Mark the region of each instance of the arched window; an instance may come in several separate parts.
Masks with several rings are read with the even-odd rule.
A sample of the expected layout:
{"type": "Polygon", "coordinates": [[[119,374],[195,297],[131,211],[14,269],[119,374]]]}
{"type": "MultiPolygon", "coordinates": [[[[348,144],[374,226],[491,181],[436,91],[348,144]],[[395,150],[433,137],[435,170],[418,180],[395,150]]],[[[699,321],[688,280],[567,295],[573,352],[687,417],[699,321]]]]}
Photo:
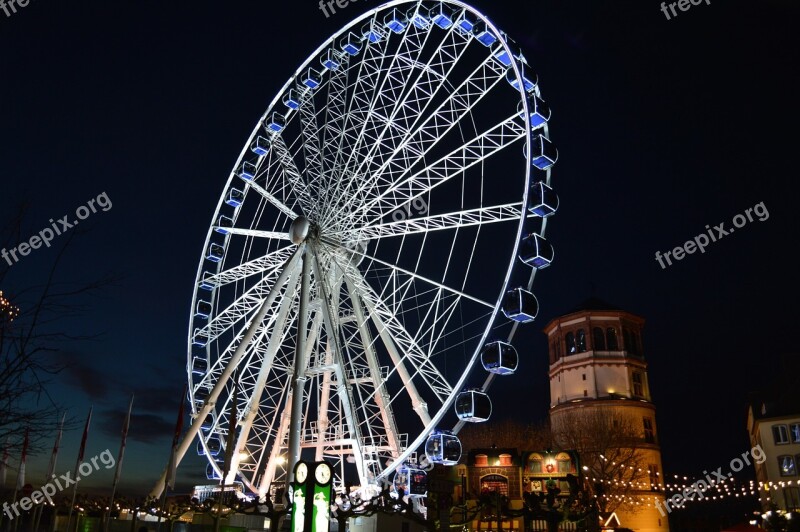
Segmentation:
{"type": "Polygon", "coordinates": [[[580,329],[577,331],[576,344],[577,352],[579,353],[587,351],[586,344],[586,337],[584,329],[580,329]]]}
{"type": "Polygon", "coordinates": [[[567,354],[574,354],[576,351],[576,347],[574,333],[570,332],[565,335],[565,339],[566,349],[567,354]]]}
{"type": "Polygon", "coordinates": [[[527,473],[543,473],[543,468],[542,464],[543,462],[543,456],[537,453],[533,453],[528,457],[527,466],[527,473]]]}
{"type": "Polygon", "coordinates": [[[633,335],[629,329],[623,327],[623,335],[624,349],[630,354],[636,354],[636,351],[634,342],[633,335]]]}
{"type": "Polygon", "coordinates": [[[605,351],[605,337],[602,328],[598,327],[593,327],[593,335],[592,344],[593,350],[600,351],[605,351]]]}
{"type": "Polygon", "coordinates": [[[616,330],[612,327],[608,327],[606,333],[607,347],[609,351],[615,351],[619,350],[616,330]]]}
{"type": "Polygon", "coordinates": [[[505,496],[508,496],[508,479],[502,475],[492,474],[480,478],[481,493],[493,492],[497,492],[505,496]]]}
{"type": "Polygon", "coordinates": [[[562,452],[556,456],[557,468],[558,473],[570,473],[575,471],[572,465],[572,461],[570,457],[567,453],[562,452]]]}

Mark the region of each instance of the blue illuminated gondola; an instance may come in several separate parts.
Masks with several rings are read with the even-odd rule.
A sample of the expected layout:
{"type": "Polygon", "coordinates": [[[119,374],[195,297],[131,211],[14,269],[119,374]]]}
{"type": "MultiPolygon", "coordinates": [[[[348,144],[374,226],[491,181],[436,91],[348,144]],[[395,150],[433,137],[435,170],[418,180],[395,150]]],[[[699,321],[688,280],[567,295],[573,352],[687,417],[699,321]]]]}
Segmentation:
{"type": "Polygon", "coordinates": [[[500,341],[496,341],[485,345],[481,353],[481,361],[482,365],[487,372],[493,373],[499,375],[509,375],[514,373],[518,367],[519,357],[515,348],[510,344],[500,341]]]}
{"type": "Polygon", "coordinates": [[[427,459],[434,464],[449,465],[456,465],[460,459],[462,450],[460,441],[451,431],[443,430],[435,430],[428,438],[425,445],[425,451],[427,459]]]}
{"type": "Polygon", "coordinates": [[[276,132],[280,132],[284,129],[286,121],[284,116],[274,111],[271,116],[266,123],[266,127],[271,131],[276,132]]]}
{"type": "Polygon", "coordinates": [[[213,427],[213,420],[209,414],[204,420],[201,425],[201,430],[205,433],[210,432],[213,427]]]}
{"type": "Polygon", "coordinates": [[[233,220],[229,217],[222,215],[220,215],[216,226],[215,231],[222,234],[228,234],[230,229],[233,227],[233,220]]]}
{"type": "Polygon", "coordinates": [[[210,244],[206,259],[213,262],[220,262],[224,255],[224,247],[218,244],[213,243],[210,244]]]}
{"type": "Polygon", "coordinates": [[[257,170],[256,166],[252,163],[244,161],[241,166],[238,173],[239,177],[244,180],[249,181],[254,179],[256,174],[257,170]]]}
{"type": "Polygon", "coordinates": [[[252,152],[259,156],[263,156],[268,154],[270,150],[271,145],[269,140],[259,135],[251,144],[250,148],[252,152]]]}
{"type": "Polygon", "coordinates": [[[523,263],[538,269],[543,269],[547,267],[552,263],[554,256],[554,251],[552,246],[546,239],[535,233],[531,233],[521,241],[519,256],[523,263]]]}
{"type": "MultiPolygon", "coordinates": [[[[523,62],[518,62],[518,66],[524,87],[524,90],[529,93],[533,92],[535,90],[538,80],[537,75],[530,70],[523,62]]],[[[514,69],[509,69],[507,76],[507,81],[514,89],[518,90],[520,89],[520,85],[514,69]]]]}
{"type": "Polygon", "coordinates": [[[367,22],[362,28],[362,35],[364,39],[372,43],[376,43],[381,41],[385,35],[378,26],[376,26],[370,22],[367,22]]]}
{"type": "Polygon", "coordinates": [[[448,29],[454,24],[454,13],[452,8],[451,8],[443,2],[438,2],[429,12],[429,16],[433,23],[443,29],[448,29]]]}
{"type": "Polygon", "coordinates": [[[211,279],[214,274],[206,271],[207,272],[203,272],[203,278],[200,282],[198,286],[201,289],[208,291],[212,291],[216,286],[215,282],[211,279]]]}
{"type": "Polygon", "coordinates": [[[226,201],[227,204],[234,207],[240,207],[244,199],[244,195],[243,191],[233,188],[229,192],[226,201]]]}
{"type": "Polygon", "coordinates": [[[206,358],[202,357],[194,357],[192,360],[192,373],[195,375],[204,376],[208,368],[208,362],[206,358]]]}
{"type": "Polygon", "coordinates": [[[488,395],[480,390],[471,389],[460,392],[457,396],[455,402],[455,409],[457,417],[463,421],[479,423],[487,421],[490,417],[492,412],[492,404],[488,395]]]}
{"type": "Polygon", "coordinates": [[[384,23],[385,27],[395,33],[401,33],[405,30],[407,23],[406,19],[399,10],[395,8],[387,14],[384,19],[384,23]]]}
{"type": "Polygon", "coordinates": [[[357,55],[360,51],[362,46],[359,37],[350,31],[347,36],[343,38],[340,42],[340,47],[342,51],[352,56],[357,55]]]}
{"type": "Polygon", "coordinates": [[[195,313],[195,317],[202,319],[208,319],[208,318],[212,311],[212,303],[200,300],[198,301],[195,313]]]}
{"type": "Polygon", "coordinates": [[[320,62],[323,67],[328,70],[335,71],[341,66],[341,62],[338,55],[336,51],[332,49],[329,49],[326,54],[326,55],[320,58],[320,62]]]}
{"type": "Polygon", "coordinates": [[[208,480],[220,480],[221,476],[217,473],[213,466],[209,463],[206,468],[206,475],[208,480]]]}
{"type": "Polygon", "coordinates": [[[217,435],[213,434],[208,437],[206,441],[206,446],[208,450],[209,455],[214,456],[218,456],[222,449],[221,440],[217,435]]]}
{"type": "Polygon", "coordinates": [[[552,144],[550,140],[543,135],[540,134],[532,138],[533,144],[531,154],[531,164],[540,170],[546,170],[555,164],[558,159],[558,149],[552,144]]]}
{"type": "Polygon", "coordinates": [[[192,344],[199,347],[205,347],[208,342],[208,337],[207,333],[202,332],[198,330],[196,330],[193,336],[192,340],[192,344]]]}
{"type": "Polygon", "coordinates": [[[321,75],[317,71],[313,69],[309,69],[302,81],[309,89],[316,89],[321,83],[321,75]]]}
{"type": "Polygon", "coordinates": [[[542,181],[534,183],[531,187],[529,197],[529,204],[528,211],[532,214],[542,217],[547,217],[552,215],[557,211],[560,202],[558,195],[554,192],[552,188],[542,181]]]}
{"type": "Polygon", "coordinates": [[[284,96],[282,100],[284,104],[287,108],[295,110],[299,108],[301,104],[300,99],[295,89],[290,89],[284,96]]]}
{"type": "Polygon", "coordinates": [[[537,315],[539,308],[538,301],[532,293],[522,288],[515,288],[506,292],[503,302],[503,312],[506,317],[520,323],[527,323],[533,321],[537,315]]]}
{"type": "Polygon", "coordinates": [[[202,405],[208,398],[210,395],[211,389],[205,386],[199,386],[194,392],[194,400],[198,405],[202,405]]]}
{"type": "MultiPolygon", "coordinates": [[[[534,94],[533,94],[528,97],[528,117],[530,125],[533,129],[539,127],[548,121],[551,116],[551,111],[548,105],[540,98],[534,94]]],[[[522,101],[519,105],[520,116],[524,118],[525,115],[522,101]]]]}
{"type": "Polygon", "coordinates": [[[429,27],[431,22],[427,14],[425,9],[421,7],[418,10],[416,7],[409,10],[407,18],[408,18],[409,22],[419,29],[424,30],[429,27]]]}
{"type": "Polygon", "coordinates": [[[475,27],[476,23],[475,17],[465,9],[461,14],[456,23],[456,28],[461,32],[465,34],[470,34],[475,27]]]}
{"type": "Polygon", "coordinates": [[[482,21],[475,25],[473,32],[477,40],[486,47],[490,47],[496,43],[498,39],[495,35],[489,28],[485,22],[482,21]]]}

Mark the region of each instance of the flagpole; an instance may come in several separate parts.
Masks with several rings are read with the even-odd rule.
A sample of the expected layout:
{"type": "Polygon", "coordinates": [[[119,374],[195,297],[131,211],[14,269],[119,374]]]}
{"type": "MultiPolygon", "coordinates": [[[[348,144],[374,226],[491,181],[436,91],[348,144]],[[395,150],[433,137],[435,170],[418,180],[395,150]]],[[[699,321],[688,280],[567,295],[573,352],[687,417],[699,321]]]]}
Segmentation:
{"type": "MultiPolygon", "coordinates": [[[[29,429],[26,428],[20,463],[18,471],[17,479],[13,496],[13,503],[17,503],[17,497],[18,493],[23,487],[25,483],[25,471],[27,450],[29,439],[29,429]]],[[[19,521],[24,517],[20,514],[17,519],[14,520],[13,527],[14,532],[16,532],[19,521]]]]}
{"type": "Polygon", "coordinates": [[[188,394],[188,383],[184,388],[181,398],[171,452],[166,472],[164,489],[161,494],[160,501],[160,513],[156,530],[160,532],[161,524],[161,517],[163,517],[166,500],[166,494],[168,487],[174,490],[175,486],[177,463],[177,453],[183,426],[184,408],[188,394]]]}
{"type": "Polygon", "coordinates": [[[111,513],[114,509],[114,502],[117,488],[121,473],[122,464],[126,445],[127,433],[128,433],[134,397],[132,393],[127,414],[127,415],[123,424],[120,448],[118,455],[114,479],[112,484],[112,488],[108,513],[105,522],[105,530],[108,532],[110,527],[111,513]]]}
{"type": "MultiPolygon", "coordinates": [[[[7,476],[7,472],[9,453],[8,455],[9,438],[7,437],[4,447],[3,452],[2,458],[2,462],[0,462],[0,488],[4,493],[6,484],[7,476]]],[[[0,511],[0,529],[2,529],[5,513],[0,511]]]]}
{"type": "MultiPolygon", "coordinates": [[[[45,479],[45,484],[47,484],[55,473],[58,452],[63,431],[63,427],[65,422],[66,412],[65,411],[60,422],[56,438],[51,456],[51,459],[45,479]]],[[[40,504],[38,504],[34,513],[34,531],[38,532],[45,503],[44,501],[40,504]]]]}
{"type": "Polygon", "coordinates": [[[67,527],[66,532],[70,532],[72,516],[76,498],[77,490],[79,468],[82,462],[84,456],[85,448],[88,436],[88,432],[93,409],[93,405],[92,404],[86,422],[83,434],[78,457],[76,462],[73,487],[72,501],[69,510],[67,527]]]}

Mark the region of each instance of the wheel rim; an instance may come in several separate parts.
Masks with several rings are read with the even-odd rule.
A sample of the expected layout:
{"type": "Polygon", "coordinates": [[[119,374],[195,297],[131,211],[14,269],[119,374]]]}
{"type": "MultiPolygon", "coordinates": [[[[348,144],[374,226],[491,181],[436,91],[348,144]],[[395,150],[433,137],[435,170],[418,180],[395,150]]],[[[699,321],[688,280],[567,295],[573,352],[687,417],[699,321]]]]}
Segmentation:
{"type": "MultiPolygon", "coordinates": [[[[296,334],[298,286],[297,245],[306,246],[313,260],[303,455],[335,461],[340,477],[356,473],[362,486],[384,477],[415,452],[431,430],[446,422],[453,399],[469,380],[482,380],[486,390],[493,380],[471,372],[484,342],[490,337],[511,340],[517,330],[499,314],[502,295],[513,279],[533,282],[533,274],[515,260],[523,230],[544,234],[546,220],[525,217],[531,178],[549,182],[550,173],[531,169],[531,134],[522,60],[505,65],[492,57],[499,49],[513,55],[513,44],[484,16],[462,2],[440,3],[484,26],[498,41],[488,48],[457,28],[419,27],[411,21],[397,34],[384,26],[392,11],[420,13],[421,2],[396,1],[377,8],[351,22],[317,49],[278,93],[246,143],[223,192],[208,233],[194,291],[188,350],[190,397],[195,415],[200,414],[205,390],[220,389],[199,442],[218,474],[221,463],[210,454],[217,441],[224,447],[228,428],[232,382],[218,383],[255,312],[272,290],[278,293],[237,366],[240,390],[239,411],[234,463],[244,484],[261,495],[286,477],[279,461],[285,448],[290,377],[296,334]],[[362,41],[359,53],[326,55],[369,22],[386,34],[379,42],[362,41]],[[311,68],[320,72],[314,90],[304,84],[311,68]],[[324,70],[318,60],[333,57],[339,68],[324,70]],[[244,193],[236,208],[229,200],[232,188],[244,193]],[[514,89],[505,80],[510,70],[520,88],[514,89]],[[344,460],[347,439],[355,464],[344,460]],[[220,246],[213,261],[207,258],[214,243],[220,246]],[[298,216],[310,221],[309,227],[298,227],[298,216]],[[198,371],[196,360],[205,360],[206,371],[198,371]],[[287,278],[276,288],[279,275],[287,278]]],[[[546,123],[539,128],[549,137],[546,123]]]]}

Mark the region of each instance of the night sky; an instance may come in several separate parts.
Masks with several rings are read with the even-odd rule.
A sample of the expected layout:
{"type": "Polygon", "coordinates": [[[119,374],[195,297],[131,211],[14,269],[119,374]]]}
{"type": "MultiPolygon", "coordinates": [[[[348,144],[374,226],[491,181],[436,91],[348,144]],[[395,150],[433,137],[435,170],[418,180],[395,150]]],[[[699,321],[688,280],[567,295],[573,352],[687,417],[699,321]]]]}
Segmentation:
{"type": "MultiPolygon", "coordinates": [[[[524,369],[491,391],[499,418],[523,412],[527,422],[544,419],[548,406],[547,355],[542,326],[593,295],[646,318],[644,346],[659,424],[665,472],[692,476],[721,466],[750,448],[745,429],[747,392],[774,387],[780,375],[797,389],[800,377],[781,369],[781,359],[796,354],[797,252],[797,170],[798,4],[790,0],[706,1],[667,21],[657,0],[473,2],[523,46],[552,110],[551,137],[561,152],[552,178],[562,205],[547,230],[557,253],[553,266],[537,276],[534,289],[542,308],[536,323],[527,326],[517,340],[524,369]],[[769,214],[663,270],[653,258],[718,225],[762,202],[769,214]]],[[[143,494],[166,463],[177,410],[185,382],[185,346],[194,277],[209,222],[232,165],[254,125],[287,78],[329,35],[376,2],[356,2],[327,19],[312,0],[285,2],[33,1],[10,17],[0,13],[0,225],[22,201],[31,203],[21,234],[26,238],[105,191],[113,208],[93,214],[69,249],[59,273],[64,280],[89,280],[110,273],[121,275],[119,283],[92,300],[86,317],[69,325],[79,331],[103,332],[97,340],[68,346],[58,356],[72,364],[48,390],[80,420],[94,403],[95,411],[86,456],[117,450],[119,430],[131,391],[137,393],[121,491],[143,494]]],[[[55,249],[37,249],[12,267],[1,289],[9,293],[39,282],[57,255],[55,249]]],[[[185,488],[204,479],[204,462],[191,455],[179,471],[179,484],[185,488]]],[[[81,435],[79,428],[65,435],[58,471],[72,469],[81,435]]],[[[104,470],[81,483],[81,489],[108,489],[113,472],[104,470]]],[[[44,477],[49,451],[29,463],[29,482],[44,477]]]]}

